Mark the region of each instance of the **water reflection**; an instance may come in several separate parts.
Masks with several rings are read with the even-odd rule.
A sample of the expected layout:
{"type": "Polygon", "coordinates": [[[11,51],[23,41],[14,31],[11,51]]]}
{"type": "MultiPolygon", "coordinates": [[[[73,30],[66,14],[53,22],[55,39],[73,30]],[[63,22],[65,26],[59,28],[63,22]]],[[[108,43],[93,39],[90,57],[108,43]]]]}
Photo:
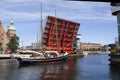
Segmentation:
{"type": "Polygon", "coordinates": [[[75,65],[74,61],[75,63],[75,59],[71,58],[69,58],[67,63],[58,64],[52,65],[47,65],[46,67],[46,65],[42,68],[43,70],[40,75],[40,77],[36,80],[75,80],[76,79],[76,75],[77,73],[75,72],[78,72],[74,70],[76,69],[74,63],[75,65]]]}
{"type": "Polygon", "coordinates": [[[118,67],[110,66],[110,76],[111,80],[120,80],[120,67],[118,67]]]}
{"type": "Polygon", "coordinates": [[[9,79],[9,80],[12,80],[13,79],[13,76],[10,76],[10,75],[15,75],[16,71],[14,69],[17,65],[14,65],[15,62],[14,60],[2,60],[0,61],[0,80],[8,80],[9,79]],[[14,66],[13,65],[14,65],[14,66]]]}
{"type": "Polygon", "coordinates": [[[1,60],[0,63],[0,80],[36,80],[38,76],[38,75],[41,71],[39,68],[39,66],[33,66],[23,67],[19,67],[19,65],[17,61],[16,60],[12,60],[8,59],[9,60],[1,60]]]}
{"type": "Polygon", "coordinates": [[[95,55],[93,56],[89,56],[81,58],[70,58],[66,63],[56,64],[52,64],[46,65],[48,64],[33,65],[29,65],[19,66],[17,60],[0,60],[0,80],[119,80],[120,78],[120,68],[114,68],[109,66],[108,57],[108,55],[95,55]]]}

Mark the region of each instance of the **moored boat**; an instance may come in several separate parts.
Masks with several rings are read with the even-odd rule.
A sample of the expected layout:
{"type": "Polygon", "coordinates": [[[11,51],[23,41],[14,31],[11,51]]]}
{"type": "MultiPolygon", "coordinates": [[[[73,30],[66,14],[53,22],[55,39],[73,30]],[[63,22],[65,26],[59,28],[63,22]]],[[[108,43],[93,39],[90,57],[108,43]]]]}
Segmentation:
{"type": "Polygon", "coordinates": [[[120,68],[120,54],[119,49],[117,44],[109,44],[110,48],[110,54],[108,54],[110,58],[107,60],[109,61],[111,66],[119,66],[120,68]]]}
{"type": "Polygon", "coordinates": [[[41,64],[48,63],[55,63],[63,61],[67,61],[66,60],[68,56],[68,53],[67,52],[63,53],[59,53],[56,51],[49,51],[43,54],[41,53],[37,53],[37,52],[33,54],[32,52],[32,55],[26,56],[22,55],[18,57],[14,57],[19,61],[20,64],[39,64],[43,63],[41,64]]]}
{"type": "MultiPolygon", "coordinates": [[[[41,23],[40,27],[41,31],[40,29],[41,33],[41,38],[40,42],[41,40],[40,44],[41,42],[41,47],[39,47],[41,50],[41,52],[32,51],[26,52],[24,52],[22,53],[33,54],[29,56],[23,56],[25,55],[21,56],[15,58],[19,61],[20,64],[26,63],[24,64],[28,64],[31,63],[29,64],[33,63],[31,64],[42,63],[53,63],[61,61],[66,61],[66,60],[68,57],[68,53],[63,51],[63,49],[60,49],[59,45],[60,47],[60,44],[58,39],[58,35],[59,37],[57,30],[58,32],[57,25],[57,18],[55,21],[55,25],[54,25],[56,33],[55,38],[56,36],[56,40],[54,44],[56,44],[56,46],[55,46],[57,50],[55,51],[45,51],[44,48],[47,48],[43,46],[43,39],[42,41],[43,35],[43,30],[44,30],[42,26],[42,20],[43,22],[42,17],[42,1],[41,4],[41,16],[40,23],[41,23]]],[[[55,12],[55,17],[56,15],[56,10],[55,12]]]]}

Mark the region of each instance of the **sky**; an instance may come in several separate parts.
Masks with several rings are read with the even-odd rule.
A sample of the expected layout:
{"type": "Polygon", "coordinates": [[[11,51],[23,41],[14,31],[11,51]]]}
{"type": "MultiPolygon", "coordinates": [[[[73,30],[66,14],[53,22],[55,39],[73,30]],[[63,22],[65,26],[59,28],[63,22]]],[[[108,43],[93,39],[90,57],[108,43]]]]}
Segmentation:
{"type": "Polygon", "coordinates": [[[81,42],[94,43],[99,43],[104,45],[107,44],[113,43],[115,42],[115,38],[118,36],[117,25],[117,18],[111,14],[111,7],[109,2],[91,2],[77,1],[73,1],[55,0],[1,0],[0,5],[0,19],[1,21],[3,26],[5,27],[9,26],[11,20],[13,20],[16,31],[17,36],[20,38],[19,43],[20,41],[20,46],[27,46],[31,45],[32,42],[36,42],[37,40],[37,36],[39,36],[40,22],[40,5],[41,1],[42,3],[43,24],[45,24],[46,17],[49,15],[54,16],[55,16],[55,9],[56,7],[57,17],[76,22],[80,23],[80,28],[79,26],[78,34],[81,34],[81,42]]]}

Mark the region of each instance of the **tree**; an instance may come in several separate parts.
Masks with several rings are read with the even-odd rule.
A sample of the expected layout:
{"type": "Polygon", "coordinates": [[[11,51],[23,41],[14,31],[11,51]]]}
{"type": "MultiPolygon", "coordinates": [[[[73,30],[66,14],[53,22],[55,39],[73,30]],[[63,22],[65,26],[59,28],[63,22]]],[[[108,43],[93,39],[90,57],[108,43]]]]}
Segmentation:
{"type": "Polygon", "coordinates": [[[3,49],[1,41],[0,44],[0,51],[4,50],[3,49]]]}
{"type": "Polygon", "coordinates": [[[2,44],[0,41],[0,46],[1,48],[2,44]]]}
{"type": "Polygon", "coordinates": [[[15,35],[13,36],[12,36],[8,44],[7,45],[8,48],[13,52],[14,52],[18,49],[19,43],[19,37],[15,35]]]}

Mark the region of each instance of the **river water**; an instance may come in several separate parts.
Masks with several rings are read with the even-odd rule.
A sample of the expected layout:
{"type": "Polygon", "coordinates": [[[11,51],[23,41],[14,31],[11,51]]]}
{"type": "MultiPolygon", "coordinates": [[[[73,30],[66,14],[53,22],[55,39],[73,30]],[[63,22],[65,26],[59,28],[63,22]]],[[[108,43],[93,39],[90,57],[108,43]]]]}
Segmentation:
{"type": "Polygon", "coordinates": [[[120,80],[120,69],[114,68],[114,69],[109,66],[108,58],[109,58],[108,54],[103,54],[101,55],[92,55],[86,56],[82,58],[70,58],[68,62],[63,63],[59,64],[49,64],[31,65],[19,66],[18,62],[17,61],[13,59],[14,60],[8,59],[4,60],[0,60],[0,80],[120,80]]]}

